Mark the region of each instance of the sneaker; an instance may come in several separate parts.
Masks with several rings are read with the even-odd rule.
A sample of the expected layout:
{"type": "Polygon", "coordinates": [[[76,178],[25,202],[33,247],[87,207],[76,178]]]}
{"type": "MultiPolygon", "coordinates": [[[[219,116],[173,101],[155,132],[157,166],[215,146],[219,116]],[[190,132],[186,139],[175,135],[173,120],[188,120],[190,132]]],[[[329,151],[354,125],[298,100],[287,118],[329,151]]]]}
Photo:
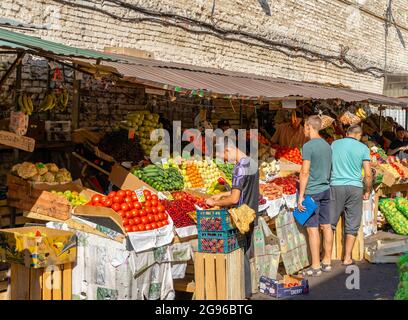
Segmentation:
{"type": "Polygon", "coordinates": [[[332,266],[328,264],[324,264],[322,261],[321,266],[321,270],[324,272],[331,272],[332,270],[332,266]]]}
{"type": "Polygon", "coordinates": [[[322,272],[321,268],[315,269],[311,267],[307,269],[303,271],[302,270],[302,275],[305,276],[309,276],[316,277],[320,276],[322,272]]]}

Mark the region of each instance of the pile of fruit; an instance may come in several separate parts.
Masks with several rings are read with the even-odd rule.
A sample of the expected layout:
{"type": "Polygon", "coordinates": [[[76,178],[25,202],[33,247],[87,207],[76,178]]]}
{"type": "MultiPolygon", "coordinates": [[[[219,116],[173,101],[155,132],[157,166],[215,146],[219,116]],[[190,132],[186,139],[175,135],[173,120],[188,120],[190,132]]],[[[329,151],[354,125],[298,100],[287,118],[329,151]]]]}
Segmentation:
{"type": "Polygon", "coordinates": [[[208,208],[208,207],[205,202],[205,199],[191,194],[183,191],[172,192],[172,196],[174,200],[182,200],[191,202],[193,205],[197,205],[201,208],[204,209],[208,208]]]}
{"type": "Polygon", "coordinates": [[[230,163],[226,162],[228,163],[217,163],[218,168],[223,172],[227,179],[232,180],[233,171],[235,166],[234,164],[230,163]]]}
{"type": "MultiPolygon", "coordinates": [[[[224,239],[208,238],[201,238],[201,251],[205,252],[218,253],[223,253],[225,252],[224,245],[225,241],[224,239]]],[[[236,236],[232,236],[234,237],[230,237],[226,240],[227,242],[227,247],[230,248],[235,248],[238,244],[238,240],[236,236]]]]}
{"type": "Polygon", "coordinates": [[[278,159],[283,158],[296,164],[302,164],[302,156],[299,148],[283,147],[278,146],[276,149],[275,158],[278,159]]]}
{"type": "Polygon", "coordinates": [[[181,167],[181,172],[184,177],[185,183],[185,187],[188,188],[203,188],[204,186],[204,182],[200,174],[198,167],[195,163],[191,162],[184,162],[181,167]]]}
{"type": "Polygon", "coordinates": [[[108,196],[94,195],[88,205],[97,206],[109,207],[121,216],[124,229],[127,233],[130,232],[147,231],[163,227],[169,224],[168,217],[164,207],[158,199],[157,195],[153,194],[148,190],[143,191],[145,202],[139,202],[136,193],[130,190],[111,191],[108,196]]]}
{"type": "Polygon", "coordinates": [[[61,196],[65,197],[70,203],[73,206],[86,205],[84,204],[88,203],[88,199],[82,195],[80,195],[77,191],[73,191],[67,190],[63,192],[59,191],[52,190],[51,193],[61,196]]]}
{"type": "Polygon", "coordinates": [[[260,166],[260,176],[266,177],[271,175],[275,175],[280,171],[280,167],[276,160],[272,160],[271,162],[262,162],[260,166]]]}
{"type": "Polygon", "coordinates": [[[297,181],[296,177],[292,176],[287,176],[289,177],[281,177],[277,178],[272,181],[273,183],[274,184],[283,188],[283,194],[292,195],[290,194],[295,194],[297,191],[297,181]]]}
{"type": "Polygon", "coordinates": [[[188,214],[189,213],[196,210],[196,209],[193,203],[187,200],[176,200],[172,201],[166,200],[162,200],[161,203],[164,207],[172,219],[174,224],[176,228],[186,227],[188,226],[195,225],[194,221],[190,217],[188,214]]]}
{"type": "Polygon", "coordinates": [[[380,164],[380,168],[385,171],[387,171],[393,175],[394,177],[394,178],[398,179],[400,178],[400,174],[395,168],[390,165],[392,164],[384,163],[382,164],[380,164]]]}
{"type": "Polygon", "coordinates": [[[406,175],[404,170],[396,163],[390,163],[391,166],[398,172],[399,176],[399,177],[404,178],[408,178],[408,176],[406,175]]]}
{"type": "Polygon", "coordinates": [[[269,200],[274,200],[278,199],[282,197],[283,189],[283,188],[273,183],[268,183],[266,184],[260,184],[260,194],[262,195],[269,200]]]}
{"type": "Polygon", "coordinates": [[[135,111],[127,114],[125,123],[122,128],[130,129],[134,129],[138,136],[140,143],[145,155],[149,155],[152,148],[157,142],[151,140],[150,137],[151,132],[155,129],[158,129],[163,127],[161,123],[159,123],[159,115],[148,111],[135,111]]]}
{"type": "Polygon", "coordinates": [[[219,170],[217,166],[213,161],[209,161],[205,160],[199,161],[195,160],[194,162],[197,166],[201,176],[203,179],[204,183],[204,187],[207,189],[211,187],[213,183],[217,181],[219,177],[225,176],[221,173],[223,172],[219,170]]]}
{"type": "Polygon", "coordinates": [[[403,213],[399,211],[396,205],[396,201],[389,199],[381,199],[379,203],[379,207],[381,211],[384,215],[389,224],[390,224],[395,232],[401,235],[408,235],[408,219],[403,213]]]}
{"type": "Polygon", "coordinates": [[[61,183],[71,182],[72,178],[70,173],[67,169],[63,168],[60,169],[56,164],[52,163],[42,164],[44,163],[38,163],[22,162],[24,163],[14,165],[11,170],[11,173],[18,176],[23,179],[32,181],[37,182],[45,182],[52,183],[56,182],[61,183]]]}
{"type": "Polygon", "coordinates": [[[179,190],[183,189],[184,185],[183,178],[178,169],[176,165],[170,164],[169,168],[165,168],[161,165],[152,164],[142,168],[135,168],[131,169],[131,173],[155,189],[159,191],[168,191],[179,190]]]}

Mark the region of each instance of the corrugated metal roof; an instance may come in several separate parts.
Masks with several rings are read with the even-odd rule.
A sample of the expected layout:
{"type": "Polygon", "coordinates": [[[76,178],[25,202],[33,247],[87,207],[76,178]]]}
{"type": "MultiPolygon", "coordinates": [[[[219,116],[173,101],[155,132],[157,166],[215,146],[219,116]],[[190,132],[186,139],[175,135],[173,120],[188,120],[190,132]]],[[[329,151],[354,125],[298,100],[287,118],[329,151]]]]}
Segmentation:
{"type": "Polygon", "coordinates": [[[316,99],[339,99],[349,102],[368,101],[375,104],[379,104],[405,106],[405,102],[397,99],[378,94],[365,92],[341,87],[326,86],[322,84],[309,83],[279,78],[268,77],[257,75],[211,68],[207,68],[176,63],[165,62],[156,60],[128,57],[116,55],[118,58],[125,59],[130,63],[104,62],[103,64],[115,67],[126,80],[166,89],[174,90],[177,87],[193,90],[205,90],[209,92],[227,95],[235,95],[240,97],[253,98],[261,97],[268,98],[285,98],[294,97],[316,99]]]}
{"type": "Polygon", "coordinates": [[[101,59],[113,61],[118,61],[118,59],[109,54],[104,53],[86,49],[82,49],[73,47],[58,43],[27,35],[20,33],[14,32],[0,27],[0,40],[2,43],[3,48],[17,48],[16,46],[20,46],[19,48],[28,48],[34,51],[39,53],[46,52],[62,56],[87,58],[94,59],[101,59]]]}

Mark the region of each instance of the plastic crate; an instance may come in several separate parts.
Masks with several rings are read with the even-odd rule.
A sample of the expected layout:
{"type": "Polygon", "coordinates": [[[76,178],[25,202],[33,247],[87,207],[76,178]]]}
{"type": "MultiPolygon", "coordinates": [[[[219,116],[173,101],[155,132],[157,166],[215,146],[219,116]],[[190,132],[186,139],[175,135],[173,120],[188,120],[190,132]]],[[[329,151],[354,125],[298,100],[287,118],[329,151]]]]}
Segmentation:
{"type": "Polygon", "coordinates": [[[198,233],[198,251],[206,253],[229,253],[234,251],[245,245],[245,237],[238,232],[237,229],[226,231],[212,231],[210,232],[202,231],[198,233]]]}
{"type": "Polygon", "coordinates": [[[223,209],[221,210],[197,210],[197,227],[198,231],[227,231],[231,230],[235,228],[231,220],[229,212],[223,209]]]}

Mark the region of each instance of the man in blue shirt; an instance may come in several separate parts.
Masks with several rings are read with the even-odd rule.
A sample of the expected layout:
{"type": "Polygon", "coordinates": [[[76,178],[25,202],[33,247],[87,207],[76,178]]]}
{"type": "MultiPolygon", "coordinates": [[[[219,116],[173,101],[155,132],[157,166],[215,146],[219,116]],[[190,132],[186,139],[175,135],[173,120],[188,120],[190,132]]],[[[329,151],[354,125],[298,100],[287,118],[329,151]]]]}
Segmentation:
{"type": "MultiPolygon", "coordinates": [[[[353,263],[351,256],[356,236],[359,230],[362,218],[362,211],[363,199],[368,201],[372,185],[372,176],[370,164],[370,152],[367,146],[360,142],[362,135],[362,128],[357,125],[351,125],[347,131],[347,137],[333,142],[332,147],[332,164],[331,187],[330,217],[333,231],[335,230],[341,214],[343,211],[345,216],[345,232],[346,236],[343,265],[349,265],[353,263]],[[364,169],[364,182],[363,184],[362,169],[364,169]]],[[[329,243],[332,248],[333,238],[333,233],[329,243]]]]}

